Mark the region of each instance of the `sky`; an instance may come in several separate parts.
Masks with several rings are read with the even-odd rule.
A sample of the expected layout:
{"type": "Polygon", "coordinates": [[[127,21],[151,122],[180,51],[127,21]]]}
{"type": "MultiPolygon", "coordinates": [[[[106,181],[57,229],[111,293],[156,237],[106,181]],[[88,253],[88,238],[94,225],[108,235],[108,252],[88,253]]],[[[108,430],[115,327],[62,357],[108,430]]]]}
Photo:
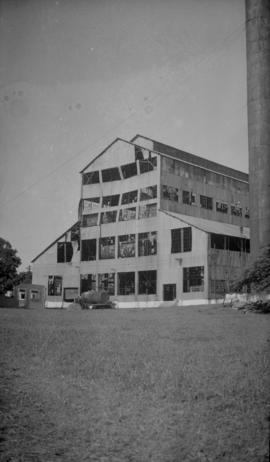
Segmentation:
{"type": "Polygon", "coordinates": [[[80,170],[118,136],[129,140],[137,133],[175,147],[243,171],[248,172],[245,24],[245,0],[0,0],[0,236],[9,241],[22,259],[22,269],[29,265],[30,261],[76,221],[80,194],[80,170]]]}

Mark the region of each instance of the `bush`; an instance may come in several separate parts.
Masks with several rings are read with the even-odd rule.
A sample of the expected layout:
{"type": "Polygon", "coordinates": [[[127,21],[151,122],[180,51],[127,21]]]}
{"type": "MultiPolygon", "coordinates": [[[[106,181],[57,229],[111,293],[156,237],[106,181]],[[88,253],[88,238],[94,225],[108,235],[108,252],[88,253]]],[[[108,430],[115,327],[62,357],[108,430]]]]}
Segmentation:
{"type": "Polygon", "coordinates": [[[233,290],[238,291],[242,291],[245,286],[251,286],[255,290],[259,292],[266,291],[270,289],[270,245],[268,245],[265,251],[250,267],[246,269],[242,277],[236,281],[233,285],[233,290]]]}

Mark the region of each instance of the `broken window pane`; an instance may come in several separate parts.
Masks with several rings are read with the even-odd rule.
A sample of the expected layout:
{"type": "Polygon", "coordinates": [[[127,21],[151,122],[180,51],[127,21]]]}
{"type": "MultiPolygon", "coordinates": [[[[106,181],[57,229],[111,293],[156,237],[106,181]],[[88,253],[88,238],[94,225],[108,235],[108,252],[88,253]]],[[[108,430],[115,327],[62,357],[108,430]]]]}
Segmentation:
{"type": "Polygon", "coordinates": [[[105,224],[109,223],[116,222],[117,211],[115,209],[114,211],[102,212],[101,217],[101,224],[105,224]]]}
{"type": "Polygon", "coordinates": [[[189,191],[183,190],[182,193],[182,202],[185,204],[190,205],[194,205],[196,202],[196,195],[193,193],[189,191]]]}
{"type": "Polygon", "coordinates": [[[178,188],[173,187],[165,185],[163,185],[162,191],[164,200],[165,199],[167,199],[169,200],[178,202],[178,188]]]}
{"type": "Polygon", "coordinates": [[[131,295],[135,294],[135,272],[126,272],[122,273],[118,273],[118,295],[131,295]]]}
{"type": "Polygon", "coordinates": [[[113,167],[115,168],[110,168],[102,170],[102,181],[104,182],[108,182],[112,181],[121,180],[120,172],[119,171],[118,167],[113,167]]]}
{"type": "Polygon", "coordinates": [[[98,213],[93,213],[95,214],[83,215],[82,218],[82,227],[90,227],[97,226],[98,224],[98,213]]]}
{"type": "Polygon", "coordinates": [[[140,206],[139,209],[139,219],[149,218],[154,217],[157,215],[157,204],[146,204],[148,205],[140,206]]]}
{"type": "Polygon", "coordinates": [[[242,216],[242,209],[240,205],[236,204],[232,205],[231,206],[231,214],[235,216],[242,216]]]}
{"type": "Polygon", "coordinates": [[[153,186],[151,186],[144,188],[143,187],[140,191],[140,201],[150,200],[151,199],[155,199],[157,196],[157,185],[153,186]]]}
{"type": "Polygon", "coordinates": [[[96,247],[97,247],[96,243],[96,239],[88,239],[80,241],[82,242],[81,257],[81,261],[89,261],[96,260],[96,247]]]}
{"type": "Polygon", "coordinates": [[[96,289],[96,275],[94,274],[82,274],[81,277],[81,293],[82,293],[93,290],[94,292],[96,289]]]}
{"type": "Polygon", "coordinates": [[[107,207],[118,206],[119,202],[120,195],[119,194],[115,194],[117,195],[104,196],[102,202],[102,207],[107,207]]]}
{"type": "Polygon", "coordinates": [[[133,208],[129,208],[121,209],[120,212],[119,217],[119,221],[127,221],[136,219],[136,207],[131,207],[133,208]]]}
{"type": "Polygon", "coordinates": [[[73,254],[73,250],[72,243],[70,242],[61,242],[57,243],[57,263],[61,263],[70,262],[72,259],[73,254]]]}
{"type": "Polygon", "coordinates": [[[157,166],[157,157],[153,157],[152,158],[151,153],[149,150],[148,158],[139,161],[140,168],[140,172],[141,174],[149,172],[155,170],[157,166]]]}
{"type": "Polygon", "coordinates": [[[144,159],[143,148],[139,147],[140,146],[135,146],[135,161],[139,160],[143,160],[144,159]]]}
{"type": "Polygon", "coordinates": [[[133,203],[137,202],[138,196],[138,191],[136,190],[134,190],[129,192],[123,193],[122,198],[122,204],[126,204],[133,203]]]}
{"type": "Polygon", "coordinates": [[[228,204],[223,202],[217,201],[216,204],[216,211],[223,213],[228,213],[228,204]]]}
{"type": "Polygon", "coordinates": [[[92,197],[94,198],[84,199],[83,202],[83,212],[86,213],[92,212],[92,211],[97,209],[99,207],[100,199],[99,197],[92,197]]]}
{"type": "Polygon", "coordinates": [[[245,207],[245,218],[250,218],[250,214],[249,207],[245,207]]]}
{"type": "Polygon", "coordinates": [[[124,165],[121,166],[122,174],[124,179],[132,177],[137,175],[137,166],[136,161],[135,163],[131,163],[124,165]]]}
{"type": "Polygon", "coordinates": [[[99,243],[99,255],[100,259],[114,259],[115,257],[115,238],[114,236],[112,237],[108,237],[100,238],[99,243]]]}
{"type": "Polygon", "coordinates": [[[156,290],[157,272],[156,270],[152,270],[148,271],[140,271],[138,272],[139,282],[139,289],[138,293],[141,295],[144,294],[148,295],[149,294],[156,294],[156,290]]]}
{"type": "Polygon", "coordinates": [[[155,231],[153,232],[139,233],[138,242],[138,256],[146,256],[155,255],[157,252],[157,232],[155,231]]]}
{"type": "Polygon", "coordinates": [[[213,208],[213,199],[211,197],[203,196],[205,195],[200,195],[200,204],[202,208],[208,209],[212,210],[213,208]]]}
{"type": "Polygon", "coordinates": [[[204,268],[203,266],[199,266],[197,267],[193,267],[183,268],[183,291],[184,293],[191,292],[204,291],[204,268]]]}
{"type": "Polygon", "coordinates": [[[109,295],[114,295],[115,293],[115,273],[104,273],[98,275],[98,284],[99,290],[103,290],[108,292],[109,295]]]}
{"type": "Polygon", "coordinates": [[[48,295],[51,296],[61,296],[62,292],[62,276],[48,276],[48,295]]]}
{"type": "Polygon", "coordinates": [[[123,235],[118,237],[118,258],[126,258],[135,257],[135,234],[129,234],[127,235],[123,235]]]}
{"type": "Polygon", "coordinates": [[[82,180],[83,178],[83,185],[92,184],[100,183],[99,182],[99,171],[93,171],[95,172],[91,172],[83,173],[82,180]]]}

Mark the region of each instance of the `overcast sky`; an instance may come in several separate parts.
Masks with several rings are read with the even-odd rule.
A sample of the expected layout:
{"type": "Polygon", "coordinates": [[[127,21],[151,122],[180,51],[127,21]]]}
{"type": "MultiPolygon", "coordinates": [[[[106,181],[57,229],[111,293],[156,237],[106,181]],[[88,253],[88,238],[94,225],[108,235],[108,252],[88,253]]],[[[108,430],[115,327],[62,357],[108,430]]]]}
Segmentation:
{"type": "Polygon", "coordinates": [[[244,0],[0,0],[0,236],[8,240],[16,247],[25,267],[41,251],[76,221],[80,189],[80,170],[110,142],[117,136],[130,139],[137,133],[240,170],[248,171],[246,87],[245,28],[244,0]]]}

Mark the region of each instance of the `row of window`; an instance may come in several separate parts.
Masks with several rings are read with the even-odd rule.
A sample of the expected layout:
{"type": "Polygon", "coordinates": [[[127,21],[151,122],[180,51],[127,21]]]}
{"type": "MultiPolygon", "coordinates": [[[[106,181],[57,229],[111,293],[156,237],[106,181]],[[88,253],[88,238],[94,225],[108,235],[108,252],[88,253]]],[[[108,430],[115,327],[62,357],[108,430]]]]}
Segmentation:
{"type": "MultiPolygon", "coordinates": [[[[171,186],[163,185],[162,189],[162,193],[163,199],[166,199],[177,202],[179,201],[179,189],[171,186]]],[[[182,190],[182,203],[188,205],[197,205],[196,194],[190,191],[182,190]]],[[[238,216],[243,216],[244,213],[245,218],[249,218],[249,208],[247,207],[243,210],[239,202],[231,205],[231,215],[238,216]]],[[[199,204],[201,208],[204,208],[209,210],[213,210],[213,206],[214,202],[212,197],[209,197],[204,195],[200,195],[200,202],[199,204]]],[[[216,211],[227,214],[229,210],[229,206],[226,202],[216,201],[216,211]]]]}
{"type": "Polygon", "coordinates": [[[109,211],[98,213],[87,214],[82,216],[82,227],[89,227],[98,226],[104,224],[113,223],[117,221],[128,221],[137,219],[143,219],[155,217],[157,214],[157,204],[156,203],[152,204],[147,204],[142,206],[136,207],[131,207],[118,210],[109,211]],[[138,208],[138,213],[136,212],[138,208]]]}
{"type": "Polygon", "coordinates": [[[127,179],[134,176],[152,171],[156,169],[157,165],[157,157],[152,157],[150,152],[147,159],[142,158],[138,159],[134,162],[123,165],[119,167],[115,167],[104,169],[100,171],[95,171],[83,173],[82,178],[83,185],[92,184],[96,184],[102,182],[107,182],[118,181],[123,179],[127,179]]]}
{"type": "Polygon", "coordinates": [[[249,253],[250,251],[250,241],[249,239],[232,236],[217,234],[212,233],[210,237],[211,243],[211,249],[225,250],[241,252],[249,253]]]}
{"type": "MultiPolygon", "coordinates": [[[[135,295],[135,272],[120,272],[116,274],[114,273],[93,274],[81,275],[81,292],[85,292],[91,290],[103,290],[107,291],[109,295],[115,295],[115,280],[117,275],[117,295],[135,295]]],[[[140,295],[156,294],[157,270],[150,270],[148,271],[138,271],[138,284],[137,293],[140,295]]]]}

